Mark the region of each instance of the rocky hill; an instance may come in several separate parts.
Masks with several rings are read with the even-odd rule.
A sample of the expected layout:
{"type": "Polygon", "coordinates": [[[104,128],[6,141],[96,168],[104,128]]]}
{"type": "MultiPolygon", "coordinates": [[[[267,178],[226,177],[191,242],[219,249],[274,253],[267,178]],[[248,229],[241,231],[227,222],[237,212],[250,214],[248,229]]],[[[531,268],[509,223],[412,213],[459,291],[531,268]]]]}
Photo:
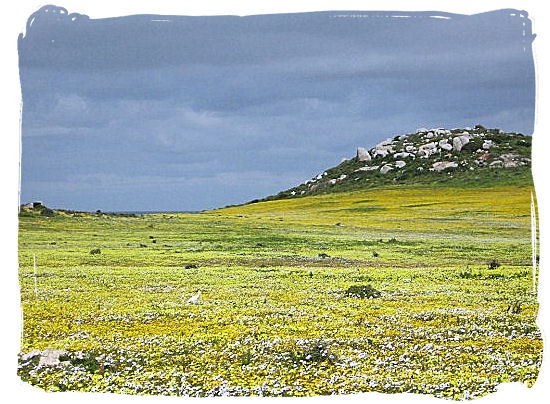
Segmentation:
{"type": "Polygon", "coordinates": [[[323,172],[299,185],[262,200],[268,200],[298,197],[322,193],[339,192],[397,184],[451,184],[463,186],[480,186],[498,183],[532,183],[531,172],[531,137],[516,133],[507,133],[497,129],[487,129],[479,124],[473,128],[453,129],[436,128],[432,129],[420,128],[415,133],[399,135],[385,140],[370,149],[359,147],[355,157],[344,161],[339,165],[323,172]]]}

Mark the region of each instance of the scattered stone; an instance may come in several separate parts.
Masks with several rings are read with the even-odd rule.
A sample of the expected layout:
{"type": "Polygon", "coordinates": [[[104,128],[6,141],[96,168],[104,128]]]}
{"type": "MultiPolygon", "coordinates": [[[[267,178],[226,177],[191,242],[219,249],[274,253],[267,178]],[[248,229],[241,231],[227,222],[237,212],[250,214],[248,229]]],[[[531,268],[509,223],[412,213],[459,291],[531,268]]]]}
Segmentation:
{"type": "Polygon", "coordinates": [[[453,168],[458,167],[458,164],[456,162],[444,161],[440,161],[442,162],[437,162],[432,165],[434,171],[440,172],[441,171],[449,168],[453,168]]]}
{"type": "Polygon", "coordinates": [[[359,169],[355,170],[356,172],[359,171],[372,171],[377,170],[381,167],[377,165],[375,166],[370,166],[360,167],[359,169]]]}
{"type": "Polygon", "coordinates": [[[398,153],[396,153],[392,156],[396,159],[401,158],[415,157],[414,154],[407,152],[402,152],[398,153]]]}
{"type": "Polygon", "coordinates": [[[391,138],[387,138],[387,139],[381,142],[374,147],[376,148],[380,148],[390,146],[393,144],[393,140],[391,138]]]}
{"type": "Polygon", "coordinates": [[[486,153],[488,152],[485,153],[479,157],[478,156],[478,160],[483,161],[487,160],[490,156],[490,153],[486,153]]]}
{"type": "Polygon", "coordinates": [[[35,357],[39,356],[38,366],[58,366],[64,364],[60,359],[60,357],[65,356],[69,353],[65,350],[51,349],[47,349],[42,351],[35,350],[21,356],[21,361],[26,361],[35,357]]]}
{"type": "Polygon", "coordinates": [[[521,162],[517,160],[520,156],[516,154],[510,154],[504,154],[499,157],[502,159],[504,168],[511,168],[516,167],[520,165],[524,165],[521,162]]]}
{"type": "Polygon", "coordinates": [[[380,171],[382,174],[386,174],[394,169],[393,168],[391,165],[385,164],[387,165],[382,166],[382,169],[381,167],[380,171]]]}
{"type": "Polygon", "coordinates": [[[37,356],[41,355],[41,351],[39,350],[34,350],[22,355],[21,356],[21,362],[25,362],[30,360],[37,356]]]}
{"type": "Polygon", "coordinates": [[[435,142],[429,142],[431,143],[424,144],[419,147],[419,150],[427,150],[436,148],[437,146],[435,142]]]}
{"type": "Polygon", "coordinates": [[[402,168],[406,166],[406,163],[404,161],[400,160],[399,160],[395,162],[395,166],[398,168],[402,168]]]}
{"type": "Polygon", "coordinates": [[[494,145],[492,140],[484,140],[482,147],[485,150],[489,150],[494,145]]]}
{"type": "Polygon", "coordinates": [[[380,156],[385,157],[393,150],[391,147],[376,147],[372,152],[374,157],[380,156]]]}

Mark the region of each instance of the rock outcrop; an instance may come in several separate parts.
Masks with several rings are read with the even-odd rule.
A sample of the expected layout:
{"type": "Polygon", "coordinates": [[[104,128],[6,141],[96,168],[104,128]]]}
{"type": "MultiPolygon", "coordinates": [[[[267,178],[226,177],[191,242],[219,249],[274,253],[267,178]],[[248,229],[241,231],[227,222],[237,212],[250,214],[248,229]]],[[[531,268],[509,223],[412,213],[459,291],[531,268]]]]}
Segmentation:
{"type": "Polygon", "coordinates": [[[505,133],[498,129],[487,129],[479,125],[474,128],[453,129],[437,128],[432,129],[420,128],[415,133],[403,134],[383,140],[370,149],[358,146],[356,157],[342,162],[339,166],[329,169],[300,185],[283,192],[273,197],[298,197],[320,192],[333,192],[348,187],[355,189],[361,186],[370,186],[403,181],[414,182],[428,176],[432,176],[429,181],[437,181],[437,178],[455,178],[461,175],[482,170],[495,170],[518,169],[531,166],[531,142],[530,137],[515,133],[505,133]]]}

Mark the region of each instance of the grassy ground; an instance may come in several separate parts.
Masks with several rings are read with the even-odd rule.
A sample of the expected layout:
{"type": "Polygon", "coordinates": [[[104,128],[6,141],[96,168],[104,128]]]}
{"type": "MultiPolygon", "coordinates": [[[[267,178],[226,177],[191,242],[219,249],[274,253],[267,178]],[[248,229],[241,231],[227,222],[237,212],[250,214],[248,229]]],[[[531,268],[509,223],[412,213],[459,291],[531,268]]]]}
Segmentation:
{"type": "Polygon", "coordinates": [[[135,394],[230,395],[306,395],[371,391],[392,392],[417,392],[458,399],[487,395],[499,382],[518,381],[534,384],[542,358],[542,339],[535,323],[538,305],[533,293],[530,216],[531,187],[504,186],[484,188],[399,187],[267,202],[195,214],[155,214],[132,217],[84,214],[29,215],[20,217],[19,255],[21,296],[24,315],[22,353],[50,348],[68,350],[63,366],[38,367],[36,361],[21,362],[19,373],[23,379],[47,390],[111,391],[135,394]],[[345,294],[352,285],[370,285],[381,293],[379,297],[364,299],[345,294]],[[36,257],[38,293],[34,294],[33,253],[36,257]],[[187,304],[187,300],[199,290],[203,292],[197,304],[187,304]]]}

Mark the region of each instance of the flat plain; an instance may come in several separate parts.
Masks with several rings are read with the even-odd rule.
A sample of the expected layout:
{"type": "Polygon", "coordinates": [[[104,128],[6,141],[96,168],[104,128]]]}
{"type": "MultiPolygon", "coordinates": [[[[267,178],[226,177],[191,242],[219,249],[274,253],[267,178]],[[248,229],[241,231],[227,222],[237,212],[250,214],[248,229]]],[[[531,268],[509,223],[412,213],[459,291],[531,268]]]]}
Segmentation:
{"type": "Polygon", "coordinates": [[[478,188],[458,187],[400,186],[263,202],[198,213],[162,213],[131,216],[56,211],[49,216],[26,210],[20,214],[19,247],[19,270],[23,316],[22,355],[18,372],[23,380],[49,391],[64,390],[200,396],[223,395],[295,396],[365,392],[415,392],[456,399],[473,398],[492,392],[500,382],[521,381],[531,386],[536,380],[542,359],[542,339],[536,324],[538,306],[533,284],[530,205],[533,186],[499,185],[478,188]],[[54,366],[39,365],[37,352],[63,352],[54,366]],[[36,294],[34,287],[33,255],[37,257],[36,294]],[[186,301],[200,290],[202,294],[195,305],[186,301]],[[362,297],[357,291],[374,292],[362,297]]]}

